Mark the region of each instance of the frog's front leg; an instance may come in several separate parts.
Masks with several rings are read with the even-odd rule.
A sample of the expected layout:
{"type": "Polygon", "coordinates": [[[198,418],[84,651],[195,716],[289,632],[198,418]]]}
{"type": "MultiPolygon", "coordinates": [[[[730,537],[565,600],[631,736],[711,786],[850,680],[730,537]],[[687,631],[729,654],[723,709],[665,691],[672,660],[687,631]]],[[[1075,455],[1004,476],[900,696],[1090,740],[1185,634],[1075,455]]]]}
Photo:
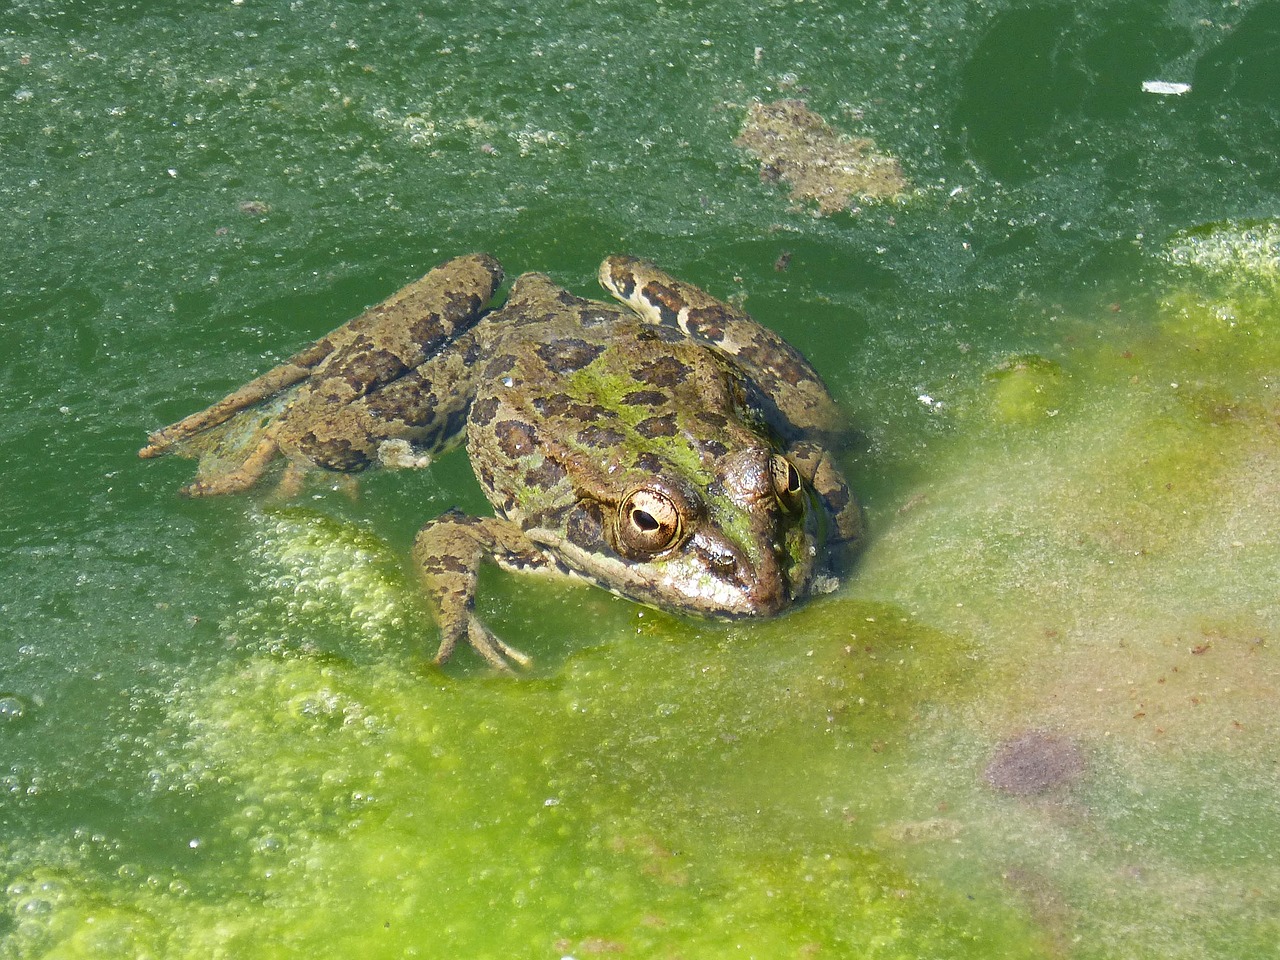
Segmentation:
{"type": "Polygon", "coordinates": [[[860,548],[865,532],[865,524],[861,506],[853,495],[843,474],[828,451],[819,444],[802,440],[789,447],[786,451],[788,457],[815,492],[834,528],[828,538],[833,557],[850,555],[860,548]]]}
{"type": "Polygon", "coordinates": [[[760,325],[750,316],[693,285],[674,278],[648,260],[615,255],[606,259],[600,267],[600,281],[603,287],[651,323],[678,327],[691,337],[728,356],[760,389],[760,401],[766,406],[773,405],[783,421],[772,423],[775,428],[792,435],[806,431],[834,432],[840,430],[841,417],[823,381],[801,353],[774,332],[760,325]]]}
{"type": "Polygon", "coordinates": [[[479,518],[467,516],[456,510],[451,510],[424,525],[414,541],[413,558],[440,629],[441,641],[433,662],[440,665],[448,660],[463,636],[482,657],[498,670],[510,673],[510,660],[525,668],[531,664],[530,658],[497,637],[481,621],[473,609],[480,563],[487,559],[506,569],[525,571],[561,571],[555,561],[537,549],[514,523],[498,517],[479,518]]]}

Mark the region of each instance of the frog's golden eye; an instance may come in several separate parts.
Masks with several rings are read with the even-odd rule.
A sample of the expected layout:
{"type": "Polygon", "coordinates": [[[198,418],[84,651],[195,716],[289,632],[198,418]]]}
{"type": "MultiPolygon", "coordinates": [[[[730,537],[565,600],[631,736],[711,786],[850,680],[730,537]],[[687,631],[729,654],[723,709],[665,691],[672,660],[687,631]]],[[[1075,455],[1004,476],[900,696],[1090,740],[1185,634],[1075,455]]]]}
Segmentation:
{"type": "Polygon", "coordinates": [[[620,544],[626,553],[634,555],[651,555],[660,553],[678,543],[683,533],[681,516],[674,502],[669,498],[652,490],[640,489],[629,494],[621,504],[618,526],[620,544]]]}
{"type": "Polygon", "coordinates": [[[771,459],[770,472],[772,482],[776,496],[783,506],[790,508],[798,506],[803,486],[799,472],[791,461],[779,454],[775,454],[771,459]]]}

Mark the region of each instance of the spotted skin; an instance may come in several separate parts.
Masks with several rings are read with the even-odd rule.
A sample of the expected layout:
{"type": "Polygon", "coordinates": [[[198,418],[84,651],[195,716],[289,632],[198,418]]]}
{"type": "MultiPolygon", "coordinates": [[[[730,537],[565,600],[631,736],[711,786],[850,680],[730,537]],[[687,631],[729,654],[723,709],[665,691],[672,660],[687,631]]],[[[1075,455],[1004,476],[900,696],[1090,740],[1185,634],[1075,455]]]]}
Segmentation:
{"type": "Polygon", "coordinates": [[[794,348],[743,313],[637,258],[611,257],[601,266],[601,282],[622,305],[578,298],[538,273],[519,276],[500,310],[484,310],[502,276],[499,264],[483,254],[452,260],[210,408],[154,434],[142,456],[189,452],[191,438],[290,390],[297,390],[238,462],[185,488],[193,496],[250,488],[281,455],[289,461],[291,483],[307,468],[356,472],[383,460],[387,443],[404,444],[422,456],[414,466],[462,441],[496,516],[476,519],[451,511],[425,524],[414,543],[414,562],[442,632],[435,662],[445,662],[463,640],[498,670],[528,659],[491,633],[474,610],[478,568],[485,560],[512,570],[579,576],[639,602],[679,612],[724,618],[773,615],[807,594],[862,535],[861,512],[829,451],[841,427],[835,406],[816,372],[794,348]]]}
{"type": "Polygon", "coordinates": [[[831,456],[815,447],[813,436],[830,441],[842,428],[841,416],[820,376],[797,350],[776,334],[755,322],[749,315],[714,298],[692,285],[671,277],[647,260],[615,255],[602,263],[599,278],[604,288],[652,322],[676,326],[696,340],[731,357],[752,383],[752,402],[767,416],[770,428],[794,444],[789,454],[815,489],[835,527],[835,540],[851,545],[860,541],[863,530],[863,514],[831,456]]]}
{"type": "Polygon", "coordinates": [[[373,463],[382,440],[422,440],[434,434],[433,447],[443,448],[451,438],[447,430],[434,429],[434,420],[465,417],[466,398],[452,390],[433,391],[431,384],[448,382],[447,368],[461,366],[460,358],[440,350],[478,320],[502,279],[501,265],[487,254],[452,259],[205,410],[151,434],[139,455],[147,459],[180,450],[183,442],[300,383],[304,384],[293,401],[272,423],[238,468],[213,479],[201,479],[183,489],[187,495],[198,496],[236,492],[253,487],[278,455],[304,465],[342,471],[360,470],[373,463]]]}

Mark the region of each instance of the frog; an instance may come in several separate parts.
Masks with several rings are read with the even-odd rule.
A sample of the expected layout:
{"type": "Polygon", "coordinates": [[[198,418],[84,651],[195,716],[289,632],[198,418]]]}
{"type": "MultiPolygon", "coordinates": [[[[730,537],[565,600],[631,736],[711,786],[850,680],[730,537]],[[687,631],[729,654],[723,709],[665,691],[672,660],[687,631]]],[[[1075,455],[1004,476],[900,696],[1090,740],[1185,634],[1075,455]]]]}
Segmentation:
{"type": "Polygon", "coordinates": [[[424,523],[412,547],[412,563],[441,633],[432,663],[444,664],[464,642],[498,672],[531,665],[531,659],[488,628],[476,608],[478,572],[486,561],[506,570],[580,578],[635,602],[677,614],[723,620],[773,616],[835,583],[864,538],[864,514],[836,459],[848,428],[828,388],[810,362],[787,341],[736,307],[636,256],[609,256],[599,268],[599,281],[615,302],[579,298],[542,273],[523,273],[495,306],[505,272],[495,257],[478,253],[453,258],[200,412],[154,432],[139,456],[196,455],[196,439],[243,416],[257,416],[257,427],[231,460],[201,474],[181,492],[199,498],[247,491],[264,479],[277,459],[286,462],[278,490],[288,497],[315,471],[351,477],[371,467],[424,468],[464,441],[472,470],[495,513],[476,517],[452,509],[424,523]]]}

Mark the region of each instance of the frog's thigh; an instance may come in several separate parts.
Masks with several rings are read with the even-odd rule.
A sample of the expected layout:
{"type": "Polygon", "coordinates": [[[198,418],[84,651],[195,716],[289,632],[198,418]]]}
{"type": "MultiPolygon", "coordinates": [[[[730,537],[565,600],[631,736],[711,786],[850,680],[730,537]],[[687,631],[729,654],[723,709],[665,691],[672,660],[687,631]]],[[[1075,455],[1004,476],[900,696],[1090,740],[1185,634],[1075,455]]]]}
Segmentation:
{"type": "Polygon", "coordinates": [[[484,254],[473,254],[445,262],[375,306],[304,348],[284,363],[253,380],[207,408],[152,433],[139,455],[147,459],[169,453],[175,444],[212,427],[314,375],[325,384],[331,400],[347,401],[423,362],[450,339],[474,324],[503,278],[499,262],[484,254]]]}
{"type": "Polygon", "coordinates": [[[414,541],[413,559],[437,620],[442,641],[433,661],[438,664],[447,661],[464,634],[477,652],[498,669],[509,671],[508,658],[522,665],[529,664],[529,658],[497,638],[480,621],[473,610],[479,566],[486,558],[508,569],[531,570],[556,570],[553,561],[536,549],[515,524],[497,517],[479,518],[467,516],[456,510],[451,510],[424,525],[414,541]]]}
{"type": "Polygon", "coordinates": [[[346,403],[332,404],[321,398],[312,398],[290,410],[278,433],[279,446],[289,456],[326,469],[350,472],[367,468],[377,459],[380,443],[389,440],[406,440],[418,455],[431,455],[453,447],[465,433],[468,396],[458,391],[436,393],[419,371],[414,371],[374,392],[346,403]]]}
{"type": "Polygon", "coordinates": [[[801,430],[829,430],[839,426],[839,414],[822,380],[803,355],[774,332],[760,325],[747,314],[723,302],[695,286],[674,278],[647,260],[616,256],[605,259],[600,268],[600,282],[605,288],[651,323],[678,327],[695,340],[728,355],[773,402],[790,425],[801,430]]]}
{"type": "Polygon", "coordinates": [[[828,451],[814,443],[800,442],[786,452],[799,470],[810,482],[834,524],[835,533],[833,546],[851,548],[857,545],[864,533],[864,523],[861,508],[851,491],[847,482],[828,451]]]}
{"type": "Polygon", "coordinates": [[[494,258],[481,254],[456,258],[441,265],[327,336],[332,350],[314,376],[318,391],[329,403],[345,403],[363,397],[399,379],[448,348],[449,342],[476,322],[502,279],[502,269],[494,258]]]}

